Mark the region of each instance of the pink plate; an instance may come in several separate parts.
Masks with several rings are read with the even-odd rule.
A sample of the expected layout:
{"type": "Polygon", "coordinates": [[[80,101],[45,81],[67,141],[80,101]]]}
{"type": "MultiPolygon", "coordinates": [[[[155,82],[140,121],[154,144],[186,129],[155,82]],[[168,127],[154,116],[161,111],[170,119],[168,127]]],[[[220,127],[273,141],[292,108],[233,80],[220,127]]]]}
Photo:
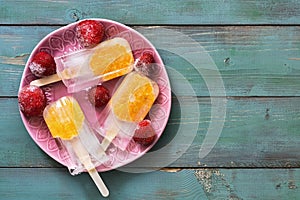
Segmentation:
{"type": "MultiPolygon", "coordinates": [[[[151,120],[154,128],[158,136],[153,144],[147,147],[143,147],[131,140],[127,148],[123,151],[113,145],[111,145],[107,151],[109,160],[97,167],[97,171],[107,171],[127,164],[135,160],[145,154],[154,145],[161,135],[167,123],[171,107],[171,92],[169,80],[166,70],[158,53],[154,47],[146,38],[136,31],[120,23],[109,20],[96,18],[98,19],[92,19],[102,22],[105,28],[105,39],[116,37],[116,36],[124,38],[130,43],[135,59],[140,56],[143,52],[148,51],[152,52],[156,63],[160,66],[151,77],[153,79],[158,83],[160,90],[159,95],[148,116],[151,120]]],[[[53,56],[59,56],[82,48],[77,39],[75,33],[75,28],[78,22],[76,22],[60,28],[49,34],[39,42],[32,52],[26,64],[22,77],[20,85],[20,89],[31,82],[31,81],[36,79],[31,73],[28,66],[35,54],[41,51],[45,51],[49,53],[53,56]]],[[[70,157],[65,149],[58,140],[52,137],[42,117],[37,117],[29,118],[24,116],[22,112],[20,112],[24,124],[29,134],[39,147],[54,159],[63,165],[70,168],[68,161],[70,157]]],[[[61,82],[59,82],[42,87],[46,95],[48,104],[63,96],[68,95],[66,88],[61,82]]],[[[118,80],[114,79],[103,84],[112,91],[114,90],[118,80]]],[[[99,114],[103,109],[98,109],[95,111],[99,114]]],[[[88,121],[94,117],[86,116],[88,121]]],[[[85,106],[81,107],[85,113],[85,106]]]]}

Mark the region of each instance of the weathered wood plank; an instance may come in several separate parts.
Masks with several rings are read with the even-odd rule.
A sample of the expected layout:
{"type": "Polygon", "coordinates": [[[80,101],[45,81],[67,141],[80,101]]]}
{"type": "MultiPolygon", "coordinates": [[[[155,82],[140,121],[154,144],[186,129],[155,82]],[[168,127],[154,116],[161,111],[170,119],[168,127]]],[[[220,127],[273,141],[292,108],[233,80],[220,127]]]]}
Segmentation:
{"type": "MultiPolygon", "coordinates": [[[[192,99],[184,98],[183,104],[178,105],[175,98],[173,100],[171,118],[165,131],[154,150],[159,149],[170,142],[174,141],[173,147],[172,151],[160,151],[156,158],[163,158],[160,160],[174,160],[170,167],[248,167],[300,167],[300,162],[299,145],[300,139],[299,130],[300,126],[299,121],[300,118],[299,109],[300,98],[228,98],[226,104],[226,116],[224,126],[215,146],[205,158],[199,158],[200,150],[209,129],[217,130],[217,127],[209,127],[209,123],[212,121],[218,122],[223,121],[222,115],[218,113],[213,115],[210,111],[211,107],[211,102],[215,98],[198,98],[200,111],[197,111],[192,99]],[[189,138],[194,136],[190,129],[199,123],[199,125],[193,142],[186,151],[184,146],[188,144],[189,138]],[[184,135],[183,139],[179,141],[174,139],[177,135],[184,135]],[[191,114],[180,115],[180,109],[185,110],[191,114]],[[198,122],[197,120],[197,114],[201,114],[198,122]]],[[[142,161],[130,166],[131,167],[146,167],[147,159],[142,161]]],[[[157,164],[155,157],[151,163],[152,167],[159,167],[157,164]]],[[[214,130],[211,135],[215,135],[214,130]]]]}
{"type": "Polygon", "coordinates": [[[53,160],[48,156],[46,156],[34,142],[28,134],[22,122],[19,112],[18,108],[17,99],[13,98],[7,99],[0,99],[0,108],[1,112],[0,117],[0,122],[1,144],[0,149],[1,153],[0,157],[6,164],[0,166],[12,166],[16,167],[21,166],[25,163],[28,163],[27,167],[32,166],[37,166],[35,167],[44,166],[61,166],[53,160]]]}
{"type": "MultiPolygon", "coordinates": [[[[127,173],[116,171],[102,173],[102,177],[111,191],[109,199],[212,199],[267,199],[300,199],[300,193],[299,185],[300,179],[300,169],[253,169],[249,170],[245,169],[200,169],[198,170],[183,170],[175,173],[171,173],[159,171],[141,174],[127,173]]],[[[52,199],[102,199],[97,189],[86,173],[73,177],[65,170],[55,168],[51,169],[13,168],[0,168],[0,192],[3,199],[22,199],[25,197],[30,200],[43,198],[52,199]]]]}
{"type": "MultiPolygon", "coordinates": [[[[289,58],[299,57],[300,43],[299,35],[300,31],[298,27],[285,27],[276,26],[264,27],[258,26],[252,27],[237,27],[233,26],[225,27],[188,27],[173,27],[167,30],[180,33],[194,40],[194,44],[174,38],[161,35],[157,38],[154,34],[163,27],[134,27],[143,33],[155,43],[166,65],[180,73],[183,77],[180,77],[170,74],[172,82],[182,82],[184,77],[191,84],[197,96],[210,96],[205,82],[202,76],[196,69],[203,70],[203,66],[194,66],[186,60],[184,55],[174,53],[179,48],[185,51],[189,51],[190,46],[196,44],[201,45],[204,49],[199,49],[199,53],[203,53],[207,54],[207,59],[211,58],[216,65],[221,75],[227,96],[300,96],[300,65],[298,60],[290,60],[289,58]],[[164,44],[160,43],[162,37],[167,38],[164,44]]],[[[56,26],[9,27],[5,26],[0,28],[0,45],[7,48],[1,48],[0,53],[0,78],[1,82],[0,93],[1,96],[16,96],[23,68],[28,56],[36,44],[46,35],[57,28],[56,26]],[[8,80],[12,84],[6,84],[8,80]]],[[[215,71],[205,71],[205,78],[209,81],[213,81],[218,78],[215,71]]],[[[190,53],[190,59],[194,61],[199,61],[199,55],[190,53]]],[[[217,85],[212,85],[212,91],[216,91],[221,88],[217,85]]]]}
{"type": "Polygon", "coordinates": [[[71,1],[40,1],[1,1],[0,20],[1,24],[64,24],[85,18],[95,17],[112,19],[127,24],[221,24],[292,24],[294,23],[299,24],[300,14],[300,2],[296,0],[291,1],[287,0],[274,1],[270,0],[261,1],[257,0],[250,0],[240,1],[236,0],[230,1],[206,0],[196,1],[198,0],[180,1],[155,0],[150,2],[135,2],[127,0],[102,1],[71,1]]]}
{"type": "MultiPolygon", "coordinates": [[[[205,80],[213,82],[221,77],[213,70],[209,71],[204,69],[213,69],[210,61],[208,67],[205,62],[210,57],[216,65],[223,80],[227,96],[298,96],[299,92],[298,88],[300,84],[299,79],[300,65],[298,60],[291,60],[290,58],[299,57],[300,43],[298,32],[300,29],[297,27],[283,27],[277,26],[263,27],[255,26],[257,27],[242,26],[240,27],[231,26],[227,27],[177,27],[171,28],[167,27],[169,31],[165,31],[157,29],[151,27],[147,28],[141,27],[136,29],[152,40],[159,50],[163,47],[161,51],[166,65],[180,72],[191,84],[197,95],[202,96],[209,96],[205,80]],[[186,57],[196,64],[194,65],[187,61],[186,57]],[[176,52],[185,52],[182,54],[176,55],[176,52]],[[176,36],[181,33],[185,36],[176,36]],[[164,41],[160,38],[164,38],[168,41],[164,41]],[[160,37],[156,37],[159,32],[160,37]],[[199,73],[202,69],[203,73],[199,73]]],[[[213,85],[211,90],[216,91],[222,89],[217,85],[213,85]]],[[[177,77],[173,77],[174,81],[183,82],[177,77]]]]}
{"type": "MultiPolygon", "coordinates": [[[[162,137],[152,151],[152,153],[171,143],[172,151],[163,151],[156,155],[163,160],[174,160],[168,164],[171,167],[197,167],[201,166],[214,167],[300,167],[300,160],[299,147],[300,137],[299,132],[300,126],[299,121],[300,117],[300,97],[288,98],[224,98],[224,103],[226,103],[226,116],[223,129],[217,143],[208,155],[202,159],[199,158],[199,151],[204,139],[208,132],[210,121],[223,121],[223,117],[219,114],[211,115],[211,100],[215,99],[203,98],[179,97],[173,98],[172,110],[169,122],[162,137]],[[187,140],[178,141],[174,139],[177,136],[186,136],[187,140]],[[194,141],[189,144],[189,137],[194,141]],[[191,127],[197,128],[193,133],[191,127]],[[199,122],[197,119],[200,113],[199,122]]],[[[0,101],[0,128],[2,144],[0,146],[0,167],[55,167],[60,166],[37,147],[23,127],[18,111],[16,98],[2,98],[0,101]]],[[[149,162],[139,163],[129,167],[166,167],[167,165],[162,166],[155,162],[149,162]]]]}
{"type": "Polygon", "coordinates": [[[203,189],[208,199],[264,199],[268,200],[275,199],[298,199],[300,194],[298,186],[299,186],[299,169],[249,169],[251,170],[243,169],[201,169],[194,172],[203,189]]]}

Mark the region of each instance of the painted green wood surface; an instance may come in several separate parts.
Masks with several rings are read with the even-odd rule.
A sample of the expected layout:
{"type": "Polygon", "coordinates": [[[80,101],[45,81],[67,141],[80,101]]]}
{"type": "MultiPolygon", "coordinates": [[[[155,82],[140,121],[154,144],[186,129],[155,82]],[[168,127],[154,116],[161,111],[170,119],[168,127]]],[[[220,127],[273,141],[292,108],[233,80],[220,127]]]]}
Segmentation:
{"type": "MultiPolygon", "coordinates": [[[[173,144],[174,150],[170,153],[162,153],[157,156],[163,159],[174,158],[175,162],[170,165],[170,167],[197,167],[201,166],[214,167],[300,167],[300,157],[299,150],[300,136],[299,132],[300,128],[300,97],[288,98],[226,98],[227,109],[225,123],[219,139],[213,150],[203,159],[199,159],[199,150],[207,133],[210,121],[222,120],[220,115],[212,116],[210,111],[211,107],[210,98],[204,98],[194,99],[188,97],[174,97],[170,119],[164,134],[154,149],[156,151],[172,141],[176,135],[186,135],[192,125],[198,127],[198,132],[188,134],[195,138],[188,150],[177,160],[179,154],[183,144],[188,145],[186,140],[173,144]],[[191,112],[191,114],[185,115],[180,115],[180,109],[191,112]],[[197,113],[200,113],[200,121],[195,121],[197,113]],[[199,107],[199,111],[195,110],[197,100],[199,107]],[[185,103],[179,105],[178,98],[185,103]],[[182,131],[177,132],[180,124],[182,131]]],[[[0,101],[0,118],[1,124],[0,128],[2,145],[0,145],[0,167],[53,167],[60,166],[37,147],[32,140],[24,128],[18,113],[17,102],[16,98],[2,98],[0,101]]],[[[156,163],[146,162],[149,167],[158,167],[156,163]]],[[[139,167],[147,167],[145,165],[139,165],[139,167]]]]}
{"type": "Polygon", "coordinates": [[[0,0],[0,23],[5,24],[66,24],[84,18],[96,17],[112,19],[127,24],[221,24],[299,24],[300,16],[300,2],[296,0],[265,0],[261,1],[255,0],[246,0],[242,1],[236,0],[227,1],[213,0],[191,0],[187,1],[183,0],[178,1],[156,0],[149,2],[124,0],[104,1],[106,0],[96,1],[44,1],[40,0],[36,1],[10,1],[0,0]]]}
{"type": "MultiPolygon", "coordinates": [[[[126,199],[179,199],[199,199],[207,200],[224,199],[237,200],[246,199],[283,200],[287,199],[292,200],[299,198],[300,169],[233,169],[199,169],[197,170],[183,170],[175,173],[171,173],[159,171],[149,173],[137,174],[128,173],[117,171],[102,173],[103,178],[112,192],[108,198],[112,200],[126,199]]],[[[94,185],[86,173],[73,177],[64,169],[50,169],[30,168],[26,169],[20,168],[0,168],[0,187],[1,199],[16,199],[25,198],[29,200],[46,198],[50,200],[55,199],[76,199],[85,200],[102,199],[94,185]]]]}
{"type": "MultiPolygon", "coordinates": [[[[26,60],[34,47],[44,36],[61,26],[77,20],[92,17],[108,18],[130,25],[141,32],[155,44],[169,70],[174,91],[171,117],[164,134],[152,151],[154,152],[174,140],[176,136],[188,132],[191,126],[198,126],[193,143],[183,155],[170,165],[170,169],[144,174],[130,174],[118,171],[107,172],[102,175],[112,191],[110,199],[300,199],[300,155],[299,151],[300,131],[300,61],[291,59],[300,57],[300,0],[268,0],[258,1],[250,0],[240,1],[236,0],[224,1],[213,0],[167,1],[130,1],[126,0],[102,1],[8,1],[0,0],[0,161],[0,199],[101,199],[100,195],[86,173],[72,178],[65,168],[50,158],[35,145],[23,126],[17,107],[17,91],[26,60]],[[227,95],[211,95],[208,91],[204,78],[209,81],[216,79],[216,73],[209,73],[203,78],[195,68],[202,66],[193,66],[181,55],[170,53],[177,49],[189,49],[194,44],[200,44],[213,60],[221,73],[227,95]],[[217,143],[211,152],[203,159],[199,159],[199,150],[209,127],[210,121],[222,121],[222,116],[218,114],[211,116],[211,102],[216,100],[226,103],[226,115],[224,127],[217,143]],[[170,37],[161,43],[156,31],[163,28],[181,33],[194,40],[192,43],[170,37]],[[170,71],[176,69],[193,87],[195,94],[180,89],[183,78],[170,71]],[[184,116],[180,109],[190,112],[184,116]],[[183,127],[183,132],[178,132],[179,126],[183,127]],[[195,120],[200,112],[200,121],[195,120]],[[198,105],[201,111],[195,110],[198,105]]],[[[176,142],[171,153],[160,153],[160,159],[177,158],[182,152],[182,143],[176,142]]],[[[155,162],[148,164],[138,165],[139,170],[145,167],[158,167],[155,162]]],[[[198,52],[190,50],[192,60],[199,59],[198,52]]],[[[212,90],[219,90],[218,86],[212,90]]]]}
{"type": "MultiPolygon", "coordinates": [[[[170,30],[182,33],[189,37],[204,48],[206,53],[211,57],[221,73],[227,96],[300,96],[300,65],[298,60],[290,60],[290,58],[300,57],[300,31],[299,27],[261,26],[234,26],[224,27],[220,26],[212,27],[200,27],[189,26],[185,27],[167,27],[170,30]]],[[[7,80],[12,82],[0,88],[0,96],[16,96],[24,65],[31,51],[40,40],[52,31],[58,28],[58,26],[28,26],[2,26],[0,29],[0,45],[5,48],[0,48],[0,80],[7,80]]],[[[193,87],[197,96],[211,96],[208,92],[205,82],[195,67],[201,68],[203,66],[193,66],[181,56],[170,52],[175,48],[186,48],[187,52],[190,44],[170,38],[163,47],[159,42],[155,43],[164,61],[166,66],[173,68],[183,75],[193,87]]],[[[153,34],[159,29],[166,27],[139,27],[134,28],[145,34],[148,38],[153,38],[153,34]]],[[[207,73],[206,78],[211,81],[217,77],[213,74],[207,73]]],[[[174,82],[181,81],[179,77],[172,77],[174,82]]],[[[194,54],[191,59],[199,59],[198,54],[194,54]]],[[[221,89],[217,87],[212,89],[221,89]]]]}

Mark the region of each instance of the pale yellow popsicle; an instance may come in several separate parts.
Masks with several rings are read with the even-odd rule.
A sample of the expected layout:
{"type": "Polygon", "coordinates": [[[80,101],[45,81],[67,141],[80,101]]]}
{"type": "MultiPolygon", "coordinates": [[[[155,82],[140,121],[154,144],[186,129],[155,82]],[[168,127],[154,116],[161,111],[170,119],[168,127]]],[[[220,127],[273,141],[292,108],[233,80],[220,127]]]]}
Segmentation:
{"type": "Polygon", "coordinates": [[[109,192],[107,188],[102,180],[95,167],[91,160],[89,153],[82,143],[81,139],[77,136],[83,131],[87,131],[84,113],[82,111],[78,103],[74,98],[70,97],[63,97],[58,100],[47,106],[44,111],[43,116],[48,127],[51,133],[54,138],[60,138],[66,142],[70,142],[76,155],[80,161],[84,166],[97,186],[99,190],[103,196],[108,196],[109,192]]]}

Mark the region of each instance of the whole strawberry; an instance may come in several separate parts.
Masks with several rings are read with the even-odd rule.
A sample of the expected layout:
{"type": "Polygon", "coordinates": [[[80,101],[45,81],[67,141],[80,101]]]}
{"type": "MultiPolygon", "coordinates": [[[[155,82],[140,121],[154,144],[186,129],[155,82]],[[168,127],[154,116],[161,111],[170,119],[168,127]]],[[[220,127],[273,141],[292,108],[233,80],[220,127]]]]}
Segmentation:
{"type": "Polygon", "coordinates": [[[98,44],[103,40],[104,34],[104,26],[99,22],[95,20],[86,20],[79,22],[79,23],[76,28],[76,35],[79,40],[80,43],[85,47],[92,47],[98,44]]]}
{"type": "Polygon", "coordinates": [[[146,119],[142,121],[138,124],[138,125],[135,131],[133,138],[134,141],[144,146],[148,146],[154,142],[156,138],[156,134],[151,124],[151,121],[146,119]]]}
{"type": "Polygon", "coordinates": [[[101,107],[107,104],[110,99],[110,95],[108,89],[105,87],[101,85],[97,85],[97,86],[91,88],[88,92],[88,97],[90,102],[96,107],[101,107]]]}
{"type": "Polygon", "coordinates": [[[51,75],[56,73],[56,64],[53,57],[49,54],[46,52],[42,52],[44,51],[37,53],[33,58],[29,66],[30,71],[37,77],[43,77],[51,75]]]}
{"type": "Polygon", "coordinates": [[[43,90],[36,86],[28,85],[27,85],[20,90],[18,97],[18,101],[20,109],[27,117],[38,116],[42,114],[44,109],[46,105],[46,98],[44,93],[43,90]]]}
{"type": "Polygon", "coordinates": [[[152,53],[148,52],[144,52],[138,59],[137,64],[135,65],[139,66],[144,65],[148,65],[152,63],[154,63],[154,59],[152,53]]]}
{"type": "Polygon", "coordinates": [[[154,66],[150,65],[153,64],[155,62],[152,53],[148,52],[145,52],[136,60],[135,65],[135,70],[140,72],[147,76],[149,76],[152,72],[154,66]]]}

